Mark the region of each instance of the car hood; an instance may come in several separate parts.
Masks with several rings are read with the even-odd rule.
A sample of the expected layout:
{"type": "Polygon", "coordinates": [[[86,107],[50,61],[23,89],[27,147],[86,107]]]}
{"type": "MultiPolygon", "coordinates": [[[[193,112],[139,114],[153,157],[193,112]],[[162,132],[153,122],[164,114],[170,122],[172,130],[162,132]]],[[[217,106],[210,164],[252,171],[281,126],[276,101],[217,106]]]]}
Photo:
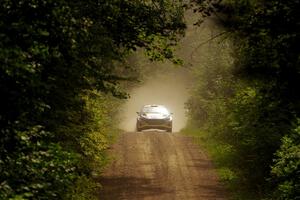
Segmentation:
{"type": "Polygon", "coordinates": [[[158,113],[143,113],[141,116],[141,117],[149,119],[164,119],[169,117],[170,115],[158,113]]]}

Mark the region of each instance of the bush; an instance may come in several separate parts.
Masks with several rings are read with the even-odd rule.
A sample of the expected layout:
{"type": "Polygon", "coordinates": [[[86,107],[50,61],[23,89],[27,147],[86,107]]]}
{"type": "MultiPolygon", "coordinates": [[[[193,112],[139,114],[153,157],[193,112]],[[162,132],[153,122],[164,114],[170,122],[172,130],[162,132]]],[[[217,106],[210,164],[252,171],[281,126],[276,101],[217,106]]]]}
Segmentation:
{"type": "MultiPolygon", "coordinates": [[[[79,155],[63,149],[59,144],[51,142],[47,142],[44,140],[51,140],[51,133],[43,131],[43,127],[36,126],[24,131],[14,130],[14,151],[10,152],[8,148],[1,148],[1,153],[2,157],[0,163],[0,167],[1,171],[0,176],[3,181],[0,185],[0,199],[34,199],[37,197],[40,199],[59,198],[63,198],[63,195],[69,191],[72,186],[72,184],[78,175],[77,167],[79,159],[79,155]],[[6,151],[5,155],[2,151],[6,151]]],[[[3,145],[12,145],[7,139],[3,145]]]]}
{"type": "Polygon", "coordinates": [[[299,181],[300,173],[300,127],[298,122],[297,128],[293,131],[291,135],[283,137],[282,142],[281,148],[276,152],[276,158],[272,167],[271,174],[273,175],[272,180],[271,178],[272,183],[276,185],[276,191],[272,199],[284,200],[295,199],[300,199],[300,179],[299,181]]]}

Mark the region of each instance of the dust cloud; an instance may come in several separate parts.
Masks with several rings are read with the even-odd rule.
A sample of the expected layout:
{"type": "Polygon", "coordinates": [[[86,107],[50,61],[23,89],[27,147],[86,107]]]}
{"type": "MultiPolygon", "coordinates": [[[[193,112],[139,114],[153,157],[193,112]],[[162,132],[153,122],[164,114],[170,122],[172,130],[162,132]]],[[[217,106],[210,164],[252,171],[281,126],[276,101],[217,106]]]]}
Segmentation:
{"type": "Polygon", "coordinates": [[[137,113],[143,105],[150,104],[161,104],[166,106],[173,114],[173,131],[176,132],[185,127],[187,120],[186,111],[184,106],[189,97],[191,89],[195,83],[193,80],[195,69],[203,67],[203,65],[209,55],[207,55],[207,49],[210,48],[209,42],[215,35],[219,34],[219,30],[213,20],[208,19],[199,27],[192,25],[200,18],[199,14],[195,14],[191,10],[186,13],[187,30],[185,36],[181,41],[178,46],[176,53],[185,63],[182,67],[175,66],[168,62],[156,63],[146,62],[144,56],[137,56],[136,59],[139,60],[142,66],[140,67],[144,70],[143,75],[146,78],[143,83],[133,88],[130,92],[130,98],[124,104],[121,112],[119,128],[125,131],[135,131],[137,113]]]}
{"type": "Polygon", "coordinates": [[[149,78],[140,86],[133,89],[130,93],[130,98],[123,106],[121,119],[120,128],[125,131],[134,131],[136,124],[136,119],[137,115],[136,112],[140,111],[142,106],[148,104],[156,104],[165,105],[173,115],[173,131],[177,132],[186,125],[187,118],[184,105],[188,98],[189,90],[189,77],[188,73],[185,69],[181,68],[175,68],[171,66],[161,66],[161,67],[169,68],[163,72],[151,74],[149,78]]]}

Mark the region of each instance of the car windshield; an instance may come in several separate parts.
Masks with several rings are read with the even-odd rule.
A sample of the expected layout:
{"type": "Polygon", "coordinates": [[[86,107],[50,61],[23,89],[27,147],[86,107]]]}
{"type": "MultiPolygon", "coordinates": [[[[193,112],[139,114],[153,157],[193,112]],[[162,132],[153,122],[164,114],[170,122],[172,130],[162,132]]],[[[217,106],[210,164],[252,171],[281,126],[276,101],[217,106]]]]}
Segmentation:
{"type": "Polygon", "coordinates": [[[145,113],[155,113],[164,114],[168,115],[169,113],[169,112],[165,107],[159,106],[146,106],[148,107],[143,107],[142,112],[145,113]]]}

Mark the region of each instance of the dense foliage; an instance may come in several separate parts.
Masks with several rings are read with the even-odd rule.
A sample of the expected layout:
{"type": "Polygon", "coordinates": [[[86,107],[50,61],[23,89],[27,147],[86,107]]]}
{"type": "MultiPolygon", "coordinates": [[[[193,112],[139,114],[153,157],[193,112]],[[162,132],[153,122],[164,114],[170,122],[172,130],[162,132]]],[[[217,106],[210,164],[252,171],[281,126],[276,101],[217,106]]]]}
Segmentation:
{"type": "Polygon", "coordinates": [[[105,161],[104,150],[107,146],[112,130],[117,105],[109,93],[117,97],[125,97],[124,93],[120,91],[118,83],[123,80],[129,80],[130,69],[121,62],[132,51],[139,47],[145,47],[153,59],[168,58],[176,62],[170,49],[177,42],[177,35],[181,33],[184,28],[182,21],[182,8],[179,1],[162,1],[100,0],[96,1],[34,0],[2,0],[0,7],[0,90],[1,94],[0,119],[0,199],[91,199],[92,190],[96,186],[91,179],[96,167],[100,169],[105,161]]]}
{"type": "MultiPolygon", "coordinates": [[[[277,0],[260,1],[252,0],[246,0],[202,1],[193,1],[199,6],[194,10],[202,12],[204,16],[214,16],[229,34],[233,45],[235,61],[231,69],[226,68],[227,63],[210,65],[207,70],[201,69],[198,81],[203,83],[196,90],[188,105],[191,111],[191,115],[196,125],[203,130],[210,132],[209,138],[214,137],[228,149],[228,165],[235,173],[238,178],[240,187],[246,185],[247,190],[258,198],[285,199],[300,199],[299,174],[300,169],[299,160],[299,136],[300,98],[298,90],[300,83],[300,49],[299,45],[300,39],[300,2],[296,0],[281,1],[277,0]]],[[[217,60],[222,59],[223,54],[215,55],[217,60]]],[[[255,197],[248,196],[249,200],[255,197]]]]}

